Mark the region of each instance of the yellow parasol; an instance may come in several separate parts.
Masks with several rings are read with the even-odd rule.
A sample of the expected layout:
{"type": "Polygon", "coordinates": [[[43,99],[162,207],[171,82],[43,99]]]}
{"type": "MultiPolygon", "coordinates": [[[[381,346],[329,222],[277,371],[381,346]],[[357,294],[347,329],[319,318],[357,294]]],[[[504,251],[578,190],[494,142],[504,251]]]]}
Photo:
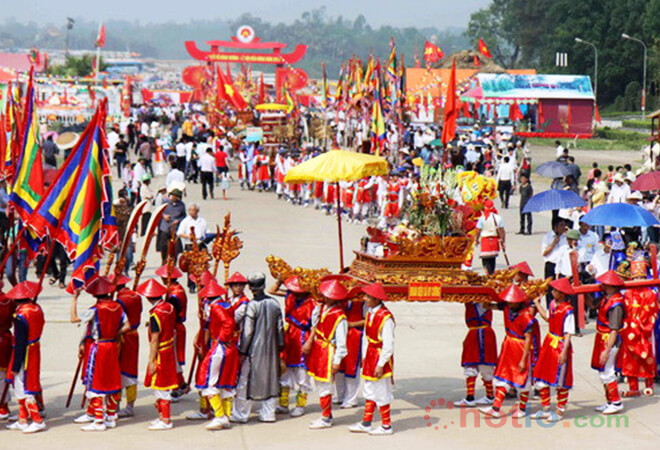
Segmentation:
{"type": "Polygon", "coordinates": [[[371,176],[384,175],[388,173],[388,162],[382,157],[342,150],[331,150],[290,169],[285,176],[285,183],[301,183],[315,181],[327,182],[354,181],[371,176]]]}
{"type": "MultiPolygon", "coordinates": [[[[388,162],[382,157],[342,150],[331,150],[290,169],[287,173],[284,182],[289,183],[326,182],[332,182],[337,184],[341,181],[356,181],[366,177],[384,175],[388,174],[388,162]]],[[[344,269],[342,228],[341,217],[341,202],[338,184],[336,187],[338,232],[339,242],[340,270],[344,269]]]]}

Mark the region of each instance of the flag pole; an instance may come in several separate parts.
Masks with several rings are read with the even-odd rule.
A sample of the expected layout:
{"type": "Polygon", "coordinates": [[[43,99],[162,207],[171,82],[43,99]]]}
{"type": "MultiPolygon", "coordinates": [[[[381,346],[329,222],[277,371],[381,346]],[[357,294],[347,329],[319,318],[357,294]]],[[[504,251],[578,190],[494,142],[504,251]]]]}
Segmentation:
{"type": "Polygon", "coordinates": [[[341,212],[341,208],[340,187],[338,182],[335,182],[335,188],[337,199],[337,215],[338,233],[339,249],[340,269],[340,273],[343,273],[344,269],[343,239],[342,227],[341,212]]]}
{"type": "Polygon", "coordinates": [[[95,72],[95,84],[99,84],[98,83],[100,68],[100,58],[101,48],[97,43],[96,47],[96,51],[95,72]]]}

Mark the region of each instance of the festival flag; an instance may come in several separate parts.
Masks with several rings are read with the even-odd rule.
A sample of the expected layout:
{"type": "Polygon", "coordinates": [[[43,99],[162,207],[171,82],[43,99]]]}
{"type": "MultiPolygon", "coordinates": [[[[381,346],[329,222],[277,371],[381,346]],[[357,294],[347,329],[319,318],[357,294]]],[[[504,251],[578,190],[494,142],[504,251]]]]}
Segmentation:
{"type": "Polygon", "coordinates": [[[481,54],[487,58],[492,58],[492,55],[489,49],[482,38],[479,38],[478,43],[478,50],[481,54]]]}
{"type": "Polygon", "coordinates": [[[8,181],[12,181],[16,163],[17,156],[20,148],[21,133],[20,120],[17,119],[21,116],[20,104],[15,101],[15,96],[13,84],[10,81],[7,88],[7,97],[5,105],[4,119],[2,125],[1,133],[4,139],[0,147],[2,154],[2,158],[0,171],[8,181]]]}
{"type": "Polygon", "coordinates": [[[291,113],[295,108],[295,103],[293,99],[287,89],[283,85],[282,89],[283,91],[283,96],[285,100],[287,106],[286,111],[287,114],[291,114],[291,113]]]}
{"type": "Polygon", "coordinates": [[[335,104],[340,105],[343,99],[344,89],[344,72],[345,68],[344,64],[342,64],[339,75],[337,84],[337,88],[335,94],[335,104]]]}
{"type": "Polygon", "coordinates": [[[103,99],[100,103],[95,114],[68,157],[48,191],[26,222],[36,236],[43,239],[48,235],[54,240],[62,244],[73,263],[72,279],[76,287],[82,287],[98,270],[104,252],[117,246],[119,241],[116,221],[112,206],[112,189],[105,131],[107,100],[103,99]]]}
{"type": "Polygon", "coordinates": [[[217,72],[217,91],[219,98],[226,101],[238,110],[243,110],[247,107],[247,103],[240,93],[236,90],[231,81],[228,80],[222,71],[218,67],[217,72]]]}
{"type": "Polygon", "coordinates": [[[379,156],[384,147],[386,136],[385,120],[382,111],[381,97],[378,74],[376,72],[375,80],[374,95],[374,99],[372,107],[372,117],[370,134],[372,151],[375,155],[379,156]]]}
{"type": "Polygon", "coordinates": [[[375,58],[370,54],[369,58],[366,70],[365,69],[364,77],[362,85],[365,90],[368,90],[372,83],[375,67],[375,58]]]}
{"type": "Polygon", "coordinates": [[[424,59],[427,67],[439,61],[444,58],[444,53],[440,47],[426,40],[424,51],[424,59]]]}
{"type": "Polygon", "coordinates": [[[105,26],[102,22],[99,26],[98,34],[97,35],[95,45],[97,47],[102,48],[105,46],[106,42],[106,28],[105,26]]]}
{"type": "Polygon", "coordinates": [[[388,60],[387,72],[392,80],[396,80],[397,76],[398,67],[397,66],[397,59],[396,44],[393,36],[390,41],[390,52],[388,60]]]}
{"type": "Polygon", "coordinates": [[[322,84],[321,88],[322,102],[322,107],[325,109],[327,106],[328,91],[328,87],[326,69],[326,64],[322,62],[322,84]]]}
{"type": "Polygon", "coordinates": [[[520,120],[524,117],[520,108],[517,102],[515,102],[510,106],[509,111],[509,118],[512,122],[516,122],[520,120]]]}
{"type": "Polygon", "coordinates": [[[456,64],[455,60],[452,60],[452,65],[446,93],[444,112],[444,122],[441,139],[442,143],[446,146],[447,143],[454,139],[456,131],[456,122],[459,110],[458,107],[458,99],[456,95],[456,64]]]}
{"type": "Polygon", "coordinates": [[[258,103],[261,104],[265,102],[265,98],[266,96],[264,79],[263,72],[262,72],[260,76],[260,81],[258,99],[258,103]]]}
{"type": "Polygon", "coordinates": [[[479,58],[475,53],[473,56],[473,64],[478,67],[479,66],[481,66],[481,62],[479,58]]]}
{"type": "Polygon", "coordinates": [[[43,194],[44,183],[42,151],[40,146],[39,125],[35,103],[36,99],[33,81],[33,69],[31,69],[26,93],[25,104],[23,110],[21,147],[17,163],[8,206],[15,211],[20,219],[25,221],[37,206],[43,194]]]}

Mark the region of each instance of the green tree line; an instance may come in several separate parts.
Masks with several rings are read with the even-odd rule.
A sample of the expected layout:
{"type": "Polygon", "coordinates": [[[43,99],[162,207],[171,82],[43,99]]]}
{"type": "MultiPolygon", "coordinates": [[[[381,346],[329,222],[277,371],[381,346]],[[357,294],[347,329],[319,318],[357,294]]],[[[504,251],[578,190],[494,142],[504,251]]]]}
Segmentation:
{"type": "Polygon", "coordinates": [[[570,73],[594,76],[594,51],[592,47],[575,41],[576,36],[594,44],[598,50],[598,101],[601,106],[609,105],[618,110],[637,110],[640,104],[643,67],[643,48],[640,44],[620,37],[624,33],[641,40],[648,46],[647,86],[648,92],[647,110],[660,107],[660,0],[493,0],[489,6],[473,13],[468,26],[467,35],[472,42],[481,36],[488,44],[497,63],[508,68],[522,68],[533,67],[544,73],[570,73]],[[568,67],[555,67],[555,52],[568,52],[568,67]]]}

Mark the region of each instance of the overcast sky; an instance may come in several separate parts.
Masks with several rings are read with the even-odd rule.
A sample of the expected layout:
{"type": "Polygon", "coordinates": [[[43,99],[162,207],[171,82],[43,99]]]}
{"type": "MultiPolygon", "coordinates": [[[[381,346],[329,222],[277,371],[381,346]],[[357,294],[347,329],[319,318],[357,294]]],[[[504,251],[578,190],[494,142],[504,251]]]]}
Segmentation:
{"type": "Polygon", "coordinates": [[[328,15],[333,16],[342,15],[347,18],[353,18],[360,14],[364,14],[370,24],[377,26],[385,24],[397,26],[411,26],[462,27],[467,24],[470,13],[488,4],[490,0],[233,0],[187,0],[183,1],[129,0],[26,0],[22,1],[0,0],[3,18],[13,17],[20,21],[34,20],[40,23],[62,23],[67,16],[95,20],[124,19],[133,20],[138,19],[142,22],[165,22],[169,21],[186,22],[190,19],[219,18],[233,19],[244,13],[250,13],[270,21],[290,21],[302,13],[325,5],[328,15]]]}

